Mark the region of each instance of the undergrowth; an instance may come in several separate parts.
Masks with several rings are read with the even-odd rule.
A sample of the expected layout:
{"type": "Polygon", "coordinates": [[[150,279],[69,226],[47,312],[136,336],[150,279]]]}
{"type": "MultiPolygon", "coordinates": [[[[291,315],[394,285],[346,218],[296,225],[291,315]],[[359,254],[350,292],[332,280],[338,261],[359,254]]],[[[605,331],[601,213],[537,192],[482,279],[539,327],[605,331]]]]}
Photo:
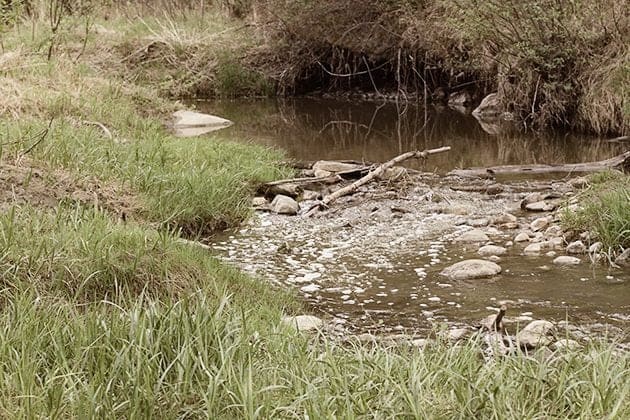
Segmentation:
{"type": "Polygon", "coordinates": [[[578,207],[574,210],[565,209],[560,215],[565,228],[581,232],[586,231],[592,232],[597,240],[601,241],[605,250],[614,255],[630,247],[630,176],[614,171],[608,171],[592,175],[590,179],[591,183],[589,187],[578,195],[578,207]]]}

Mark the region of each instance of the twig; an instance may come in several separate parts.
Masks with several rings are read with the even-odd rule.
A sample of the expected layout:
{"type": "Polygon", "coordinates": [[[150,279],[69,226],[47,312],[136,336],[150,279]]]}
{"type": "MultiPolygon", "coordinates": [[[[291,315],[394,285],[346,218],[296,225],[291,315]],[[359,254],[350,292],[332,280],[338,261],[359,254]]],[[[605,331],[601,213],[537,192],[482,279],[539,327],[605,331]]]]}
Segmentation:
{"type": "Polygon", "coordinates": [[[25,151],[22,153],[22,157],[30,152],[46,138],[49,133],[54,120],[53,116],[50,120],[48,125],[41,134],[38,140],[25,151]]]}
{"type": "Polygon", "coordinates": [[[83,123],[86,124],[90,125],[94,125],[98,127],[102,130],[106,137],[107,137],[111,140],[113,140],[113,136],[111,132],[106,126],[101,123],[97,121],[90,121],[84,120],[83,123]]]}

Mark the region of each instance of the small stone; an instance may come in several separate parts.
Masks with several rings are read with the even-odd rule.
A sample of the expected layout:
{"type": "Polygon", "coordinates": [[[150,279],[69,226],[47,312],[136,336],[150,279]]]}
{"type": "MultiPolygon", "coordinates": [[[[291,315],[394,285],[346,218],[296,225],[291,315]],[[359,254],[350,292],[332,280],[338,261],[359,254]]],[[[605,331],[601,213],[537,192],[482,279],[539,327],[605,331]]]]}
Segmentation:
{"type": "Polygon", "coordinates": [[[468,208],[461,206],[453,206],[448,209],[447,212],[448,213],[456,215],[468,215],[470,211],[469,210],[468,208]]]}
{"type": "Polygon", "coordinates": [[[465,328],[456,328],[454,329],[449,329],[446,335],[447,337],[450,341],[458,341],[464,339],[468,336],[469,336],[471,331],[469,329],[465,328]]]}
{"type": "Polygon", "coordinates": [[[309,331],[314,330],[319,328],[323,325],[323,321],[319,318],[314,316],[308,315],[298,315],[300,316],[286,317],[282,317],[282,322],[286,325],[294,327],[298,331],[309,331]]]}
{"type": "Polygon", "coordinates": [[[524,232],[520,232],[514,239],[514,242],[522,242],[529,241],[530,238],[528,234],[524,232]]]}
{"type": "Polygon", "coordinates": [[[603,246],[602,242],[594,242],[589,248],[588,252],[591,254],[599,253],[603,247],[603,246]]]}
{"type": "Polygon", "coordinates": [[[488,257],[488,260],[493,262],[496,263],[500,262],[501,261],[501,257],[495,255],[491,255],[493,256],[488,257]]]}
{"type": "Polygon", "coordinates": [[[299,204],[295,200],[290,197],[282,195],[277,195],[274,199],[271,204],[271,210],[278,214],[295,215],[299,210],[299,204]]]}
{"type": "Polygon", "coordinates": [[[558,254],[554,251],[550,251],[545,254],[546,256],[551,258],[556,256],[558,254]]]}
{"type": "Polygon", "coordinates": [[[555,237],[553,238],[552,238],[548,241],[554,249],[555,248],[562,248],[563,244],[564,241],[562,237],[555,237]]]}
{"type": "Polygon", "coordinates": [[[533,349],[541,346],[545,346],[551,343],[551,338],[549,337],[553,335],[555,327],[551,322],[543,320],[537,320],[530,323],[517,334],[516,339],[517,342],[520,347],[528,349],[533,349]]]}
{"type": "Polygon", "coordinates": [[[493,218],[493,224],[498,225],[517,222],[517,217],[511,214],[507,213],[501,213],[503,214],[497,216],[493,218]]]}
{"type": "Polygon", "coordinates": [[[527,205],[530,204],[537,202],[543,201],[545,197],[546,196],[539,192],[535,192],[528,195],[521,201],[520,206],[522,210],[525,210],[527,205]]]}
{"type": "Polygon", "coordinates": [[[486,218],[483,218],[479,219],[473,219],[468,221],[467,224],[473,227],[484,227],[488,225],[489,224],[489,220],[486,218]]]}
{"type": "Polygon", "coordinates": [[[532,223],[531,221],[530,227],[532,231],[536,232],[546,228],[549,224],[551,220],[547,217],[542,217],[537,219],[535,219],[532,223]]]}
{"type": "Polygon", "coordinates": [[[485,242],[489,241],[489,237],[482,231],[476,229],[466,232],[457,238],[456,237],[455,241],[460,242],[469,242],[467,243],[476,242],[485,242]]]}
{"type": "Polygon", "coordinates": [[[319,285],[315,284],[308,284],[310,285],[303,286],[300,290],[305,293],[312,293],[320,290],[321,288],[319,285]]]}
{"type": "Polygon", "coordinates": [[[615,262],[618,266],[626,267],[630,267],[630,248],[628,248],[618,256],[616,257],[615,262]]]}
{"type": "Polygon", "coordinates": [[[304,190],[302,194],[302,199],[307,201],[320,199],[322,194],[316,191],[308,190],[304,190]]]}
{"type": "Polygon", "coordinates": [[[578,189],[582,189],[588,187],[589,183],[588,179],[584,177],[578,177],[570,180],[569,183],[572,187],[578,189]]]}
{"type": "Polygon", "coordinates": [[[479,254],[483,256],[497,256],[504,255],[507,251],[507,249],[500,246],[492,245],[488,245],[481,247],[478,251],[479,254]]]}
{"type": "Polygon", "coordinates": [[[364,166],[356,164],[346,163],[335,161],[328,161],[322,160],[314,163],[312,167],[313,170],[321,170],[326,171],[330,173],[342,172],[346,171],[359,170],[364,166]]]}
{"type": "Polygon", "coordinates": [[[525,209],[529,211],[538,212],[546,212],[553,211],[556,207],[554,204],[545,202],[546,201],[538,201],[540,202],[530,203],[525,205],[525,209]]]}
{"type": "Polygon", "coordinates": [[[489,185],[486,189],[486,194],[491,195],[495,195],[499,194],[504,191],[504,187],[500,184],[495,184],[497,183],[489,185]]]}
{"type": "Polygon", "coordinates": [[[504,245],[505,247],[509,247],[508,248],[513,246],[515,244],[511,241],[506,241],[504,245]]]}
{"type": "Polygon", "coordinates": [[[544,235],[547,237],[554,237],[562,235],[562,229],[560,226],[556,225],[552,225],[545,230],[544,235]]]}
{"type": "Polygon", "coordinates": [[[569,339],[560,339],[551,345],[551,347],[555,350],[573,350],[577,349],[581,347],[579,343],[577,341],[569,339]]]}
{"type": "Polygon", "coordinates": [[[255,197],[252,199],[252,203],[253,207],[259,208],[263,207],[267,207],[268,203],[266,199],[263,197],[255,197]]]}
{"type": "Polygon", "coordinates": [[[569,266],[576,265],[580,264],[581,260],[579,258],[568,256],[559,256],[553,260],[553,263],[557,265],[564,266],[569,266]]]}
{"type": "Polygon", "coordinates": [[[510,223],[505,223],[500,225],[501,228],[507,230],[519,229],[519,224],[516,222],[508,222],[510,223]]]}
{"type": "Polygon", "coordinates": [[[492,277],[498,275],[501,271],[501,267],[495,263],[488,261],[476,259],[471,259],[462,261],[461,261],[444,269],[440,274],[455,280],[462,280],[492,277]]]}
{"type": "Polygon", "coordinates": [[[587,251],[586,247],[582,241],[576,241],[569,244],[566,249],[567,253],[572,254],[583,254],[587,251]]]}
{"type": "Polygon", "coordinates": [[[332,175],[332,172],[327,171],[322,169],[317,169],[313,171],[314,176],[318,178],[323,178],[328,177],[332,175]]]}
{"type": "Polygon", "coordinates": [[[541,253],[543,248],[542,249],[541,243],[533,243],[529,245],[523,251],[525,255],[536,255],[541,253]]]}

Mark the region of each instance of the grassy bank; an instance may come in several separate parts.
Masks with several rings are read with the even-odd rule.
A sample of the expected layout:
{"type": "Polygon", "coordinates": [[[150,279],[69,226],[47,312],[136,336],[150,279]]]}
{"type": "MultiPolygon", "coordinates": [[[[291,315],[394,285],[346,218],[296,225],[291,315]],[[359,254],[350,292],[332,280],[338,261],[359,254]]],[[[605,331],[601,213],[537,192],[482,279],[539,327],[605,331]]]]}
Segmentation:
{"type": "Polygon", "coordinates": [[[241,66],[226,66],[217,85],[212,72],[205,76],[204,60],[234,49],[220,43],[239,28],[230,20],[191,17],[187,9],[170,10],[168,17],[137,19],[138,9],[112,7],[95,14],[79,11],[63,17],[56,28],[50,24],[46,2],[31,2],[33,18],[3,19],[0,65],[0,272],[0,416],[10,418],[305,418],[394,418],[469,418],[542,417],[627,418],[630,414],[629,393],[630,356],[608,344],[558,353],[550,358],[520,355],[484,362],[476,342],[457,347],[439,342],[422,351],[415,348],[337,344],[320,337],[300,336],[280,323],[281,314],[299,310],[293,298],[220,263],[201,248],[181,241],[180,235],[194,236],[237,224],[249,215],[250,193],[256,183],[288,175],[278,164],[281,154],[263,148],[225,142],[220,134],[198,139],[174,139],[162,122],[179,105],[165,100],[163,95],[191,92],[204,87],[232,92],[243,79],[251,86],[257,75],[243,76],[241,66]],[[195,57],[199,67],[190,67],[188,44],[203,35],[195,57]],[[219,47],[205,52],[209,43],[219,47]]]}
{"type": "Polygon", "coordinates": [[[594,236],[593,241],[601,241],[603,245],[603,250],[613,256],[620,253],[625,249],[630,248],[630,177],[619,172],[609,171],[591,175],[589,187],[578,195],[578,208],[574,210],[566,210],[561,213],[561,219],[565,227],[576,232],[591,232],[594,236]]]}

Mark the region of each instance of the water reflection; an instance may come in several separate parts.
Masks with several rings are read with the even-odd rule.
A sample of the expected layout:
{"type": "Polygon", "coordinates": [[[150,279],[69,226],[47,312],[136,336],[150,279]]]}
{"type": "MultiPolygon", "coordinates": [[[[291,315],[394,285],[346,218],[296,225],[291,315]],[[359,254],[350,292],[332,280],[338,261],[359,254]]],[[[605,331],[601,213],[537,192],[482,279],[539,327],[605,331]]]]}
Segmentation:
{"type": "Polygon", "coordinates": [[[327,99],[300,98],[287,100],[248,100],[201,102],[195,104],[200,111],[228,118],[235,122],[235,126],[220,133],[221,137],[239,141],[247,141],[284,149],[290,157],[300,160],[339,159],[353,159],[362,161],[381,162],[406,151],[432,148],[448,145],[453,148],[450,153],[432,157],[425,170],[433,170],[443,173],[455,168],[528,163],[552,164],[601,160],[623,152],[623,145],[611,143],[592,137],[565,133],[547,134],[523,133],[513,128],[495,135],[487,133],[473,117],[447,108],[424,108],[419,106],[390,103],[361,103],[343,102],[327,99]]]}

